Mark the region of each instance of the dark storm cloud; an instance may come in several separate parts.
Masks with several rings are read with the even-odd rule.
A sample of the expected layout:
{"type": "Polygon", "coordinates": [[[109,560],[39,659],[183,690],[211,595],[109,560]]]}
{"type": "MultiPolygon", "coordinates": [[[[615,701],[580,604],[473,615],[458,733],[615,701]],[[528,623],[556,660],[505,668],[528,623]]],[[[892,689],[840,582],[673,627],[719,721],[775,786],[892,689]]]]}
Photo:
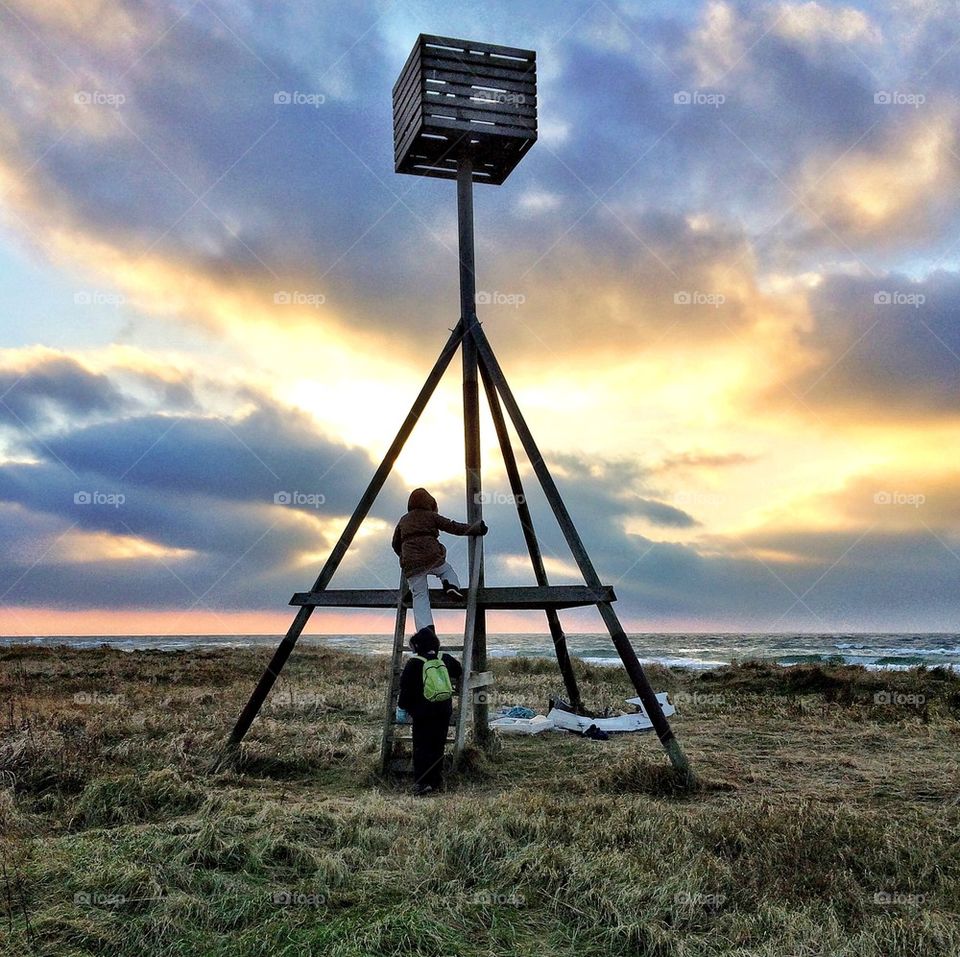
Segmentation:
{"type": "Polygon", "coordinates": [[[731,555],[705,557],[689,546],[649,543],[649,553],[627,573],[617,589],[622,601],[652,616],[731,620],[759,630],[809,629],[840,630],[864,626],[891,629],[915,627],[917,621],[935,622],[946,628],[955,614],[950,596],[960,582],[960,564],[934,536],[919,531],[861,537],[861,530],[844,534],[812,535],[800,542],[793,536],[783,536],[784,544],[795,550],[822,552],[822,557],[803,564],[770,560],[755,542],[756,554],[740,554],[739,543],[731,542],[731,555]]]}
{"type": "Polygon", "coordinates": [[[26,368],[0,370],[0,421],[15,427],[36,425],[57,412],[78,419],[91,414],[117,412],[123,401],[119,392],[105,375],[91,373],[74,360],[66,357],[56,357],[26,368]]]}
{"type": "Polygon", "coordinates": [[[93,470],[105,478],[136,482],[137,486],[184,494],[200,493],[224,499],[271,502],[276,492],[297,490],[324,496],[326,507],[340,514],[351,509],[358,489],[371,476],[374,466],[365,450],[347,448],[318,434],[304,414],[272,405],[265,404],[241,418],[151,415],[98,424],[46,440],[46,445],[58,460],[79,472],[93,470]]]}
{"type": "Polygon", "coordinates": [[[771,33],[753,47],[722,84],[729,89],[730,116],[720,113],[746,145],[734,145],[735,137],[725,130],[732,150],[721,156],[720,169],[735,168],[734,158],[738,155],[757,182],[771,176],[765,164],[777,174],[788,176],[811,150],[842,150],[857,142],[874,125],[885,118],[874,102],[877,81],[871,70],[870,57],[839,41],[824,48],[814,48],[771,33]],[[753,149],[762,160],[749,158],[745,149],[753,149]],[[722,162],[725,154],[731,164],[722,162]]]}
{"type": "Polygon", "coordinates": [[[54,516],[87,532],[105,532],[120,536],[139,536],[167,548],[199,550],[208,555],[236,557],[275,524],[280,523],[283,535],[270,538],[266,545],[275,560],[284,560],[297,551],[316,542],[317,528],[287,520],[293,511],[273,505],[272,496],[260,509],[212,497],[160,492],[90,470],[71,472],[59,464],[8,464],[0,467],[0,496],[4,502],[18,504],[32,511],[54,516]]]}
{"type": "MultiPolygon", "coordinates": [[[[319,567],[297,565],[298,553],[325,553],[332,541],[301,511],[258,499],[259,480],[238,484],[224,474],[238,461],[214,430],[187,428],[185,451],[224,470],[223,488],[191,477],[179,483],[174,466],[157,462],[159,476],[135,470],[118,480],[113,458],[98,467],[93,445],[81,441],[71,462],[77,473],[53,461],[0,467],[0,494],[6,519],[0,580],[12,605],[37,605],[56,600],[74,607],[248,609],[283,606],[292,590],[307,589],[319,567]],[[57,539],[73,530],[143,538],[169,549],[190,549],[190,555],[169,554],[67,561],[58,556],[57,539]],[[119,507],[77,500],[78,493],[109,495],[125,495],[119,507]]],[[[960,564],[935,534],[862,528],[846,532],[762,532],[738,541],[712,537],[706,545],[661,541],[625,531],[625,522],[638,518],[689,529],[697,520],[644,494],[647,472],[629,460],[612,462],[546,453],[564,498],[602,579],[616,586],[621,614],[630,621],[678,616],[707,623],[728,616],[756,629],[782,627],[843,628],[853,621],[905,622],[908,614],[924,612],[925,620],[944,620],[960,577],[960,564]]],[[[402,507],[403,491],[391,489],[375,510],[388,527],[357,542],[336,579],[337,586],[396,587],[397,566],[389,545],[389,529],[402,507]]],[[[484,509],[491,531],[486,543],[490,583],[529,583],[533,579],[524,562],[507,564],[505,556],[526,554],[515,511],[496,483],[487,483],[494,501],[484,509]]],[[[545,557],[573,566],[569,551],[532,474],[526,473],[525,486],[545,557]]],[[[288,475],[305,474],[314,463],[291,433],[278,435],[269,452],[288,475]]],[[[435,488],[444,512],[462,519],[462,489],[456,483],[435,488]]],[[[450,560],[466,571],[465,539],[449,540],[450,560]]],[[[131,454],[140,454],[144,435],[134,429],[131,454]]],[[[342,498],[352,504],[358,488],[355,476],[342,498]]],[[[319,509],[318,518],[342,515],[340,506],[319,509]]],[[[244,435],[255,442],[256,428],[244,435]]],[[[555,583],[569,579],[553,573],[555,583]]]]}
{"type": "Polygon", "coordinates": [[[552,456],[552,462],[557,464],[569,483],[576,485],[575,497],[579,508],[593,519],[600,518],[615,525],[632,518],[642,518],[654,525],[667,528],[690,528],[699,524],[693,516],[682,510],[652,497],[648,471],[633,459],[610,460],[594,459],[566,453],[552,456]]]}
{"type": "Polygon", "coordinates": [[[956,320],[960,306],[960,275],[940,270],[917,282],[897,273],[878,278],[839,276],[829,277],[810,297],[815,326],[803,343],[822,355],[822,361],[791,385],[809,403],[859,410],[880,420],[921,416],[955,415],[960,408],[960,326],[956,320]]]}
{"type": "MultiPolygon", "coordinates": [[[[301,567],[297,556],[304,552],[326,554],[345,519],[320,508],[314,513],[321,520],[333,518],[335,531],[324,533],[305,511],[271,502],[260,505],[195,494],[176,494],[125,482],[112,482],[92,472],[74,476],[61,467],[45,464],[0,466],[0,499],[11,523],[6,526],[0,573],[0,588],[8,604],[43,605],[60,602],[74,608],[155,608],[188,609],[198,600],[200,608],[259,609],[284,606],[293,590],[307,590],[321,564],[301,567]],[[93,554],[81,560],[63,560],[58,548],[74,531],[112,535],[117,540],[140,538],[169,550],[155,554],[93,554]],[[187,555],[170,550],[189,550],[187,555]]],[[[350,552],[336,583],[395,587],[395,562],[382,553],[380,543],[360,542],[350,552]]]]}
{"type": "MultiPolygon", "coordinates": [[[[284,283],[309,277],[339,309],[366,324],[422,330],[455,311],[451,184],[395,176],[392,171],[390,89],[403,57],[375,28],[358,39],[340,17],[310,17],[304,4],[270,14],[193,7],[178,21],[173,10],[131,1],[121,5],[154,46],[82,45],[68,34],[46,33],[24,18],[6,17],[6,44],[53,98],[90,84],[125,95],[121,108],[99,112],[95,136],[82,123],[60,130],[51,111],[24,97],[12,98],[4,108],[17,134],[17,155],[43,157],[31,173],[59,221],[65,217],[76,231],[137,253],[147,251],[231,285],[284,283]],[[325,97],[318,106],[274,104],[274,94],[285,91],[325,97]],[[436,292],[430,304],[422,302],[424,281],[436,292]]],[[[770,223],[797,200],[784,185],[811,150],[837,156],[877,122],[881,131],[901,121],[897,112],[876,110],[869,56],[840,43],[805,44],[772,31],[773,10],[742,4],[733,13],[748,41],[758,40],[715,84],[727,99],[719,108],[676,105],[674,93],[698,89],[691,19],[594,10],[582,25],[546,48],[541,114],[545,123],[567,123],[572,134],[560,143],[544,137],[504,190],[479,190],[477,211],[515,244],[511,263],[532,262],[555,242],[576,262],[577,247],[600,243],[643,252],[604,207],[575,222],[612,185],[604,200],[635,231],[633,207],[704,211],[770,223]],[[535,185],[564,199],[562,213],[518,218],[511,211],[519,196],[535,185]],[[626,46],[596,42],[596,34],[626,29],[626,46]]],[[[645,220],[639,235],[656,250],[671,243],[670,215],[645,220]]],[[[511,5],[498,8],[535,33],[542,18],[536,5],[511,5]]],[[[481,249],[484,268],[496,277],[499,256],[481,249]]],[[[629,274],[620,281],[637,290],[647,277],[629,274]]],[[[773,235],[764,240],[772,256],[778,249],[773,235]]]]}
{"type": "MultiPolygon", "coordinates": [[[[134,369],[116,368],[109,373],[92,373],[73,358],[42,356],[14,370],[0,370],[0,416],[13,426],[24,449],[71,475],[95,476],[105,483],[123,483],[167,493],[208,495],[216,499],[270,503],[278,492],[320,495],[327,513],[340,514],[353,510],[357,489],[371,478],[376,465],[365,450],[350,447],[322,435],[307,414],[281,404],[255,388],[245,386],[233,391],[217,386],[220,398],[254,408],[234,416],[214,415],[199,406],[192,382],[134,369]],[[176,413],[146,409],[147,397],[162,409],[179,409],[176,413]],[[144,398],[130,391],[144,391],[144,398]]],[[[390,480],[382,493],[381,504],[390,515],[402,506],[406,493],[390,480]]]]}
{"type": "Polygon", "coordinates": [[[190,377],[170,369],[165,376],[150,370],[127,368],[113,369],[110,374],[91,371],[74,358],[59,354],[39,354],[24,359],[11,367],[0,369],[0,421],[10,426],[29,445],[31,441],[28,429],[35,428],[34,443],[45,430],[63,420],[76,429],[81,423],[116,418],[122,413],[128,415],[158,406],[166,410],[195,411],[199,408],[190,377]]]}
{"type": "MultiPolygon", "coordinates": [[[[364,109],[338,99],[323,83],[324,71],[308,72],[255,36],[226,28],[205,4],[196,5],[179,21],[152,4],[123,4],[146,36],[157,41],[143,56],[122,48],[112,55],[74,44],[69,37],[37,36],[36,26],[9,15],[6,44],[31,51],[45,70],[44,83],[56,80],[61,96],[96,89],[125,96],[123,104],[96,117],[106,134],[86,135],[82,123],[60,135],[47,113],[31,109],[28,99],[14,99],[6,106],[19,129],[22,151],[44,156],[36,171],[50,202],[59,202],[77,230],[140,251],[150,247],[173,261],[187,261],[228,282],[241,280],[240,269],[263,271],[260,260],[280,273],[333,262],[360,224],[374,221],[388,195],[350,151],[384,174],[389,173],[390,140],[377,130],[390,130],[389,65],[374,35],[336,68],[355,72],[364,89],[381,90],[381,96],[364,99],[364,109]],[[325,97],[316,107],[274,103],[276,94],[298,92],[325,97]],[[68,64],[81,59],[80,70],[69,70],[50,51],[69,51],[68,64]]],[[[317,57],[336,64],[343,50],[324,41],[322,17],[315,20],[317,57]]]]}
{"type": "Polygon", "coordinates": [[[699,524],[687,512],[665,503],[639,497],[636,504],[636,512],[654,525],[666,528],[689,528],[699,524]]]}
{"type": "MultiPolygon", "coordinates": [[[[108,376],[92,376],[77,364],[52,358],[18,374],[34,404],[42,408],[59,399],[57,422],[49,428],[35,415],[36,428],[21,438],[35,462],[8,462],[0,467],[0,501],[8,518],[3,550],[7,560],[0,581],[12,589],[6,600],[27,605],[45,599],[69,600],[74,607],[182,607],[186,592],[211,590],[208,602],[223,599],[245,609],[278,602],[280,592],[289,592],[291,570],[305,553],[325,552],[339,532],[377,466],[366,452],[338,443],[321,434],[305,415],[245,386],[233,401],[255,409],[231,418],[206,411],[175,414],[149,413],[117,383],[155,386],[162,397],[164,382],[137,370],[121,369],[108,376]],[[167,551],[157,554],[92,555],[87,562],[67,561],[58,556],[58,540],[74,531],[143,540],[167,551]],[[84,417],[92,408],[98,417],[91,425],[84,417]]],[[[345,563],[345,574],[364,574],[383,587],[394,558],[377,554],[383,543],[358,542],[345,563]]],[[[391,476],[370,513],[392,523],[404,508],[407,491],[391,476]]],[[[298,587],[307,589],[317,570],[310,568],[298,587]]],[[[218,401],[230,400],[229,390],[221,389],[218,401]]],[[[395,585],[396,571],[391,567],[389,586],[395,585]]]]}
{"type": "MultiPolygon", "coordinates": [[[[737,537],[711,536],[694,543],[671,542],[625,531],[624,521],[639,514],[635,503],[624,497],[622,476],[643,474],[620,462],[607,478],[590,476],[585,464],[577,479],[555,470],[557,483],[600,578],[615,587],[620,615],[636,622],[677,618],[711,627],[718,621],[737,622],[737,627],[759,630],[843,630],[862,627],[915,628],[920,620],[948,628],[955,617],[953,596],[960,585],[960,550],[955,533],[934,514],[929,514],[930,530],[874,528],[884,512],[874,505],[874,515],[860,516],[855,527],[839,530],[768,529],[737,537]]],[[[525,561],[507,564],[503,555],[526,555],[513,505],[487,506],[484,517],[492,529],[485,544],[489,581],[530,584],[534,579],[525,561]]],[[[524,484],[544,556],[575,567],[570,551],[532,475],[524,484]]],[[[460,568],[466,565],[465,549],[450,548],[460,568]]],[[[581,580],[575,570],[570,576],[550,575],[553,582],[581,580]]],[[[546,455],[558,467],[563,457],[546,455]]]]}
{"type": "MultiPolygon", "coordinates": [[[[768,532],[740,539],[712,540],[709,546],[660,541],[607,526],[598,535],[591,514],[578,505],[575,492],[569,505],[602,580],[615,586],[620,614],[628,619],[701,621],[708,628],[718,621],[737,622],[737,627],[760,630],[843,630],[865,626],[890,630],[916,627],[919,620],[947,629],[956,618],[953,597],[960,582],[960,560],[949,544],[957,538],[947,530],[870,531],[869,526],[841,532],[768,532]],[[772,557],[770,550],[782,552],[784,557],[772,557]]],[[[549,547],[557,558],[570,554],[543,521],[549,547]]]]}
{"type": "MultiPolygon", "coordinates": [[[[660,528],[690,529],[699,524],[694,516],[652,497],[645,470],[634,461],[591,459],[564,453],[545,453],[546,459],[566,505],[596,567],[606,576],[616,576],[636,560],[638,537],[625,532],[624,524],[638,519],[660,528]]],[[[508,486],[488,483],[490,503],[484,508],[484,517],[491,529],[491,542],[496,542],[496,552],[491,548],[488,558],[511,581],[529,581],[533,576],[523,568],[514,568],[501,561],[502,556],[526,555],[526,549],[508,486]]],[[[525,467],[523,480],[526,500],[530,508],[540,544],[545,557],[571,565],[573,561],[564,537],[535,476],[525,467]]],[[[450,489],[450,496],[460,500],[456,489],[450,489]]]]}
{"type": "MultiPolygon", "coordinates": [[[[564,40],[564,74],[553,83],[552,105],[574,133],[561,145],[539,144],[541,174],[549,188],[568,195],[575,208],[589,206],[598,194],[621,209],[624,201],[713,212],[770,224],[795,203],[790,181],[806,156],[820,150],[837,156],[875,125],[896,121],[895,114],[882,115],[872,100],[877,83],[861,56],[838,41],[830,46],[830,55],[781,36],[769,29],[776,13],[763,7],[738,5],[736,15],[748,31],[743,55],[711,82],[701,82],[690,48],[691,37],[671,29],[669,44],[658,44],[648,33],[667,33],[664,25],[640,16],[633,21],[625,49],[598,48],[576,33],[564,40]],[[719,94],[724,98],[717,106],[675,103],[676,95],[719,94]]],[[[608,230],[610,224],[589,220],[577,225],[580,233],[608,230]]]]}

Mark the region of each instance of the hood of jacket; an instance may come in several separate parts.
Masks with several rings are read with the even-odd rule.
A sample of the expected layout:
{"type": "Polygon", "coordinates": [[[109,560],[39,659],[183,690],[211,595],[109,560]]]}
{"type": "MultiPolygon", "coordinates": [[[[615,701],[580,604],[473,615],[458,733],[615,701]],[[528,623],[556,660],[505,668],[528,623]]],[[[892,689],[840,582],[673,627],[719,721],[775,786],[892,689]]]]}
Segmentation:
{"type": "Polygon", "coordinates": [[[439,654],[440,642],[433,628],[428,626],[421,629],[412,636],[410,640],[410,644],[416,654],[426,657],[439,654]]]}
{"type": "Polygon", "coordinates": [[[438,506],[434,497],[425,488],[417,488],[410,493],[407,506],[408,510],[421,509],[436,512],[438,511],[438,506]]]}

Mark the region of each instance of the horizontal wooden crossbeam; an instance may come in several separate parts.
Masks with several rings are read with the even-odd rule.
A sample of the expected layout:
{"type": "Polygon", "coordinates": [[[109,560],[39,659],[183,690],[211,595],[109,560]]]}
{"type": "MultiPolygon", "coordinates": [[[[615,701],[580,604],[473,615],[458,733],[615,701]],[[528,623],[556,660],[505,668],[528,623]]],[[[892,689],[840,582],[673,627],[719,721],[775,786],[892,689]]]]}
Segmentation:
{"type": "MultiPolygon", "coordinates": [[[[615,601],[616,597],[612,586],[601,586],[597,589],[583,585],[551,585],[547,586],[481,587],[477,595],[477,606],[489,609],[559,609],[586,606],[615,601]]],[[[349,607],[360,608],[396,608],[398,600],[397,589],[329,589],[324,591],[296,593],[289,602],[295,606],[349,607]]],[[[449,598],[440,590],[430,590],[430,600],[432,609],[466,609],[466,601],[449,598]]],[[[409,599],[404,605],[411,607],[409,599]]]]}

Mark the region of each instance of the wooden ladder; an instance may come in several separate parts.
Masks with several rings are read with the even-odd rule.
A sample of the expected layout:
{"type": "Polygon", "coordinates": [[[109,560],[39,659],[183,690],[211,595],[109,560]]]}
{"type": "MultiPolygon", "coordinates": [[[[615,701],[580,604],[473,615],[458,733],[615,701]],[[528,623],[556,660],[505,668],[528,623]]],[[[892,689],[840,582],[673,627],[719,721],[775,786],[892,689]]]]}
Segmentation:
{"type": "MultiPolygon", "coordinates": [[[[473,539],[480,550],[475,557],[468,591],[464,643],[460,645],[441,645],[441,653],[460,652],[463,677],[451,719],[452,738],[448,730],[447,742],[454,742],[454,767],[458,764],[466,739],[467,726],[471,717],[473,692],[492,685],[492,674],[488,672],[472,672],[471,667],[476,617],[477,598],[482,560],[482,538],[473,539]]],[[[392,769],[399,770],[409,767],[410,755],[395,755],[395,746],[398,742],[412,740],[412,729],[410,724],[398,722],[396,716],[400,679],[405,663],[404,658],[412,653],[406,646],[406,605],[403,600],[407,587],[405,578],[401,573],[398,591],[396,620],[384,714],[380,764],[382,774],[392,769]]]]}

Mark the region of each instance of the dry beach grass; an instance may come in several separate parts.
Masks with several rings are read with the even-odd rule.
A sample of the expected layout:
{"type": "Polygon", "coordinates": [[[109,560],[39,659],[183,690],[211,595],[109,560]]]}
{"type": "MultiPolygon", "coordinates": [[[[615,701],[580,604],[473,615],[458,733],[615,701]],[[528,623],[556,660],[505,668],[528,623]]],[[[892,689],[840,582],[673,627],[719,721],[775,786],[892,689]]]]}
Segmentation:
{"type": "MultiPolygon", "coordinates": [[[[375,777],[386,660],[311,648],[298,650],[249,736],[239,769],[208,777],[204,770],[263,665],[264,651],[156,652],[81,651],[20,646],[0,650],[0,953],[7,955],[521,955],[845,955],[897,957],[960,953],[960,777],[960,678],[942,670],[876,674],[842,666],[781,668],[747,664],[703,674],[651,668],[653,685],[674,695],[681,711],[673,721],[702,783],[694,793],[678,792],[655,737],[632,734],[597,743],[558,733],[504,741],[491,756],[476,756],[445,794],[423,802],[407,797],[405,783],[375,777]]],[[[553,663],[519,659],[495,663],[499,701],[541,708],[560,683],[553,663]]],[[[593,705],[617,704],[631,692],[620,671],[577,664],[585,698],[593,705]]]]}

